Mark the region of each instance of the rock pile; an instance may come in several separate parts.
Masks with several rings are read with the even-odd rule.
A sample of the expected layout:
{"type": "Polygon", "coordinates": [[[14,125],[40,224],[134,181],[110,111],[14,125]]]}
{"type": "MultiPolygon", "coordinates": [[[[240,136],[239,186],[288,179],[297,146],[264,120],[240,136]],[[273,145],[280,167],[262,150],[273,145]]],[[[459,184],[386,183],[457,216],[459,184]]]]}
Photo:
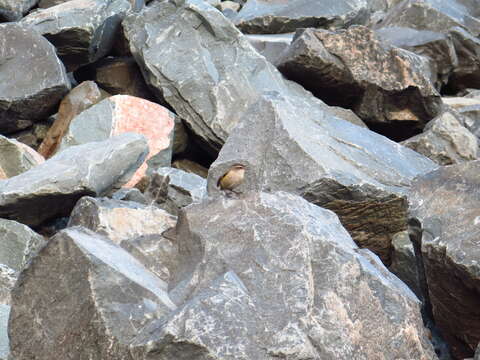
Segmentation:
{"type": "Polygon", "coordinates": [[[475,0],[197,0],[0,0],[0,360],[92,359],[96,360],[261,359],[464,359],[480,357],[480,162],[480,8],[475,0]]]}

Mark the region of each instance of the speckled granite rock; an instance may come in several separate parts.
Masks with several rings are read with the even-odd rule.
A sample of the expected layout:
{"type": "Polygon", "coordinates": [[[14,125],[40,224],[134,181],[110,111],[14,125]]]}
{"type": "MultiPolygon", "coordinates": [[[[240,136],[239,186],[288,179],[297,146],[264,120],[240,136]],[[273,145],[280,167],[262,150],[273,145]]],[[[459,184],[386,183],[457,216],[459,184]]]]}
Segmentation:
{"type": "Polygon", "coordinates": [[[63,65],[56,55],[55,48],[44,38],[34,31],[23,28],[15,23],[0,24],[0,133],[4,134],[14,132],[30,126],[36,121],[44,119],[55,111],[55,107],[61,99],[69,90],[70,84],[63,65]]]}
{"type": "Polygon", "coordinates": [[[48,219],[68,215],[79,198],[85,195],[100,195],[126,183],[143,162],[148,152],[148,146],[146,140],[143,136],[129,133],[117,136],[102,142],[94,142],[69,148],[41,164],[21,174],[9,179],[0,181],[0,217],[15,220],[28,225],[35,226],[48,219]]]}
{"type": "Polygon", "coordinates": [[[20,20],[25,13],[37,4],[38,0],[0,0],[0,22],[7,21],[16,21],[20,20]]]}
{"type": "Polygon", "coordinates": [[[480,179],[478,175],[480,170],[480,160],[444,167],[417,178],[413,183],[409,197],[411,214],[419,219],[423,226],[422,254],[425,265],[428,288],[435,321],[452,348],[454,357],[461,359],[472,356],[480,340],[480,310],[479,306],[480,290],[480,266],[478,260],[480,256],[480,179]]]}

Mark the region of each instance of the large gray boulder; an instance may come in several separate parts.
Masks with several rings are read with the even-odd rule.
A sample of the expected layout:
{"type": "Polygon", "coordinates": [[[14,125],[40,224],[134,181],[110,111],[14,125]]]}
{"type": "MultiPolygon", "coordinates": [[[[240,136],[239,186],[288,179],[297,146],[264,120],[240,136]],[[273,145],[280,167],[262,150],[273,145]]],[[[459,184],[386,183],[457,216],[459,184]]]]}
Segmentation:
{"type": "Polygon", "coordinates": [[[106,238],[82,227],[73,227],[65,230],[56,235],[22,273],[12,294],[12,309],[9,322],[9,332],[12,355],[16,359],[80,359],[105,360],[132,359],[128,345],[143,327],[153,318],[161,317],[170,313],[176,308],[167,295],[167,284],[149,271],[136,259],[126,251],[106,238]]]}
{"type": "Polygon", "coordinates": [[[170,284],[170,295],[178,305],[177,311],[167,318],[154,320],[140,332],[132,346],[133,359],[180,359],[204,359],[350,359],[435,358],[421,322],[416,298],[405,285],[385,269],[376,256],[367,250],[359,250],[333,213],[315,206],[296,196],[287,193],[265,194],[250,194],[241,199],[218,198],[184,208],[181,212],[177,229],[177,238],[179,249],[179,266],[175,272],[175,279],[170,284]]]}
{"type": "Polygon", "coordinates": [[[365,24],[368,20],[372,12],[385,9],[388,1],[344,0],[328,0],[324,1],[310,0],[247,0],[238,14],[233,20],[236,26],[246,33],[267,34],[271,34],[292,32],[299,28],[313,27],[330,28],[342,28],[347,27],[353,24],[365,24]]]}
{"type": "Polygon", "coordinates": [[[170,272],[176,259],[177,249],[175,242],[170,238],[164,236],[164,233],[176,225],[176,218],[165,211],[154,206],[148,206],[129,201],[122,201],[105,198],[94,198],[86,196],[79,200],[72,211],[68,226],[82,226],[108,238],[113,242],[126,250],[136,258],[141,261],[144,266],[161,279],[168,282],[171,276],[170,272]]]}
{"type": "Polygon", "coordinates": [[[32,226],[38,225],[48,219],[68,215],[79,198],[85,195],[100,195],[126,183],[137,169],[143,162],[148,152],[147,140],[141,135],[128,133],[100,142],[94,142],[69,148],[53,157],[47,161],[19,175],[9,179],[0,181],[0,217],[14,220],[32,226]]]}
{"type": "Polygon", "coordinates": [[[35,121],[44,119],[55,111],[55,107],[64,95],[68,92],[70,84],[63,65],[56,55],[55,48],[44,38],[33,30],[23,28],[15,23],[0,24],[0,133],[10,133],[30,126],[35,121]]]}
{"type": "Polygon", "coordinates": [[[154,2],[140,13],[127,16],[123,23],[124,31],[129,41],[131,51],[140,67],[147,82],[155,91],[157,97],[165,99],[212,152],[217,153],[233,128],[249,106],[256,102],[263,93],[275,91],[290,96],[293,101],[306,102],[317,108],[328,108],[325,104],[312,98],[310,94],[296,84],[284,80],[280,73],[262,56],[258,54],[246,38],[217,10],[202,0],[176,0],[167,2],[154,2]]]}
{"type": "Polygon", "coordinates": [[[33,6],[35,6],[38,0],[0,0],[0,22],[7,21],[16,21],[21,19],[24,14],[28,12],[33,6]]]}
{"type": "Polygon", "coordinates": [[[277,66],[284,75],[301,84],[327,103],[354,109],[355,113],[364,121],[374,123],[416,123],[421,126],[433,118],[440,111],[441,97],[432,84],[432,74],[428,59],[380,41],[373,31],[363,26],[355,26],[348,29],[334,32],[320,29],[309,29],[298,31],[291,45],[277,61],[277,66]]]}
{"type": "Polygon", "coordinates": [[[58,5],[37,11],[25,17],[21,22],[24,26],[33,28],[48,39],[57,49],[59,55],[70,72],[82,65],[91,63],[107,55],[111,49],[120,29],[121,22],[125,15],[132,7],[129,0],[111,0],[107,1],[101,0],[72,0],[58,5]]]}
{"type": "Polygon", "coordinates": [[[423,225],[422,253],[425,266],[428,288],[435,322],[451,346],[454,357],[461,359],[472,356],[480,340],[480,309],[479,305],[480,293],[480,205],[480,160],[444,167],[419,177],[413,182],[409,198],[412,216],[417,217],[423,225]]]}
{"type": "Polygon", "coordinates": [[[422,133],[400,143],[422,154],[441,165],[447,165],[478,159],[479,143],[477,137],[465,127],[462,125],[468,121],[457,112],[451,109],[448,109],[431,121],[425,127],[422,133]]]}
{"type": "Polygon", "coordinates": [[[334,211],[357,243],[374,251],[388,265],[390,261],[391,238],[394,234],[406,228],[406,216],[407,206],[405,198],[411,181],[415,176],[433,170],[436,166],[432,161],[413,151],[395,143],[366,129],[331,116],[320,109],[279,96],[261,100],[246,113],[242,121],[234,130],[209,170],[208,189],[210,196],[221,196],[222,191],[217,186],[218,179],[234,164],[246,165],[245,182],[234,190],[239,194],[249,190],[275,191],[280,190],[295,193],[316,204],[334,211]]]}

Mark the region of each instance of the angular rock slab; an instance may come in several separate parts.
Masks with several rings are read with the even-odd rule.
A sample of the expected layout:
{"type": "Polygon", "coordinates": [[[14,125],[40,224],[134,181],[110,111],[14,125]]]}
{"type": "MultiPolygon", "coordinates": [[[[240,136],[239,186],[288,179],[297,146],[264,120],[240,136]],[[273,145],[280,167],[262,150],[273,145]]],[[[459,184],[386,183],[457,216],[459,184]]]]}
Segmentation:
{"type": "Polygon", "coordinates": [[[101,198],[83,197],[78,201],[73,210],[69,221],[68,226],[82,226],[108,238],[112,241],[126,250],[141,262],[144,266],[161,279],[168,282],[177,256],[177,250],[176,243],[163,235],[166,231],[175,227],[177,218],[156,207],[143,205],[129,201],[123,201],[101,198]]]}
{"type": "Polygon", "coordinates": [[[180,209],[193,203],[202,201],[206,195],[207,181],[203,178],[195,174],[186,172],[175,168],[160,168],[151,175],[150,183],[145,191],[145,196],[155,202],[156,205],[172,214],[177,215],[180,209]]]}
{"type": "Polygon", "coordinates": [[[5,21],[17,21],[21,19],[24,14],[28,12],[28,10],[35,6],[38,0],[0,0],[0,22],[5,21]]]}
{"type": "Polygon", "coordinates": [[[167,109],[155,103],[139,98],[126,95],[117,95],[106,99],[84,111],[72,120],[68,129],[64,135],[59,146],[59,151],[75,145],[104,140],[115,135],[127,132],[133,132],[142,134],[147,138],[150,151],[147,157],[148,163],[144,163],[125,186],[133,186],[146,174],[148,165],[152,168],[169,165],[171,160],[174,123],[174,114],[167,109]]]}
{"type": "Polygon", "coordinates": [[[249,41],[257,51],[273,64],[275,64],[277,60],[285,49],[289,46],[293,38],[293,34],[270,34],[266,35],[248,35],[246,36],[249,41]]]}
{"type": "MultiPolygon", "coordinates": [[[[303,99],[312,96],[296,84],[284,80],[280,73],[263,56],[259,55],[245,37],[218,11],[203,1],[198,0],[176,1],[167,2],[154,2],[140,13],[127,16],[122,24],[132,52],[147,82],[155,91],[155,95],[160,99],[164,98],[175,110],[178,115],[205,144],[207,149],[216,155],[233,128],[249,106],[256,102],[263,93],[274,91],[303,99]]],[[[326,108],[325,104],[312,100],[317,106],[326,108]]]]}
{"type": "Polygon", "coordinates": [[[477,137],[473,134],[463,125],[467,120],[454,110],[446,110],[440,115],[428,123],[425,127],[422,133],[400,143],[422,154],[441,165],[448,165],[477,159],[478,155],[479,145],[477,137]]]}
{"type": "Polygon", "coordinates": [[[21,22],[24,26],[33,28],[48,39],[57,49],[59,55],[70,72],[82,65],[91,63],[107,55],[111,49],[120,27],[121,22],[125,15],[132,7],[128,0],[72,0],[49,8],[40,10],[25,17],[21,22]]]}
{"type": "Polygon", "coordinates": [[[55,48],[44,38],[33,30],[23,28],[15,23],[0,24],[0,133],[10,133],[30,126],[34,122],[45,118],[54,112],[55,107],[64,95],[68,92],[70,84],[63,65],[56,55],[55,48]]]}
{"type": "Polygon", "coordinates": [[[280,96],[272,96],[268,99],[261,100],[246,113],[244,119],[233,131],[216,160],[210,167],[208,179],[208,193],[217,196],[221,193],[216,181],[233,165],[238,163],[246,165],[245,182],[234,190],[239,194],[249,190],[275,191],[280,190],[295,193],[316,204],[336,212],[343,224],[360,247],[367,247],[381,257],[386,264],[390,264],[391,236],[406,228],[406,194],[411,181],[417,175],[433,170],[436,166],[433,162],[417,153],[368,130],[331,116],[327,113],[305,104],[298,104],[280,96]]]}
{"type": "Polygon", "coordinates": [[[379,1],[375,3],[371,1],[357,0],[329,0],[320,2],[315,0],[247,0],[238,14],[233,20],[236,26],[240,28],[242,32],[256,34],[275,34],[282,33],[293,32],[298,28],[317,27],[328,28],[340,28],[347,27],[354,24],[365,24],[369,18],[371,12],[378,10],[382,10],[386,4],[386,1],[379,1]]]}
{"type": "Polygon", "coordinates": [[[73,227],[57,234],[22,273],[12,294],[12,308],[9,323],[9,332],[12,355],[17,359],[56,359],[81,358],[110,360],[117,359],[132,359],[129,353],[128,344],[151,318],[159,317],[175,309],[166,291],[166,283],[147,270],[139,261],[108,239],[81,227],[73,227]]]}
{"type": "Polygon", "coordinates": [[[284,75],[301,84],[320,98],[330,104],[354,109],[355,113],[364,121],[375,123],[415,122],[423,125],[440,112],[441,102],[440,96],[432,84],[432,73],[427,59],[405,50],[381,42],[370,29],[362,26],[355,26],[348,29],[335,32],[317,29],[308,29],[299,31],[290,46],[277,61],[277,66],[284,75]]]}
{"type": "Polygon", "coordinates": [[[33,149],[22,143],[12,139],[10,139],[0,135],[0,179],[6,179],[20,174],[44,162],[46,160],[33,149]]]}
{"type": "Polygon", "coordinates": [[[411,214],[420,220],[424,229],[423,234],[422,253],[425,266],[427,281],[435,322],[452,348],[453,355],[457,358],[471,357],[480,340],[480,265],[478,260],[480,256],[480,160],[440,168],[417,178],[413,183],[409,197],[411,214]]]}
{"type": "Polygon", "coordinates": [[[176,312],[167,318],[155,320],[141,331],[132,345],[133,359],[178,359],[178,353],[185,359],[349,359],[434,358],[433,351],[424,332],[420,317],[417,299],[405,285],[385,269],[376,256],[367,250],[359,250],[333,213],[315,206],[295,195],[284,193],[249,193],[242,199],[217,198],[186,207],[181,212],[177,229],[177,239],[179,243],[179,266],[169,294],[179,306],[176,312]]]}
{"type": "Polygon", "coordinates": [[[32,226],[38,225],[45,220],[57,217],[68,216],[79,198],[86,195],[100,195],[126,183],[143,162],[148,152],[147,141],[142,135],[128,133],[117,136],[102,142],[94,142],[69,148],[41,164],[19,175],[9,179],[0,181],[0,217],[14,220],[32,226]]]}
{"type": "Polygon", "coordinates": [[[81,83],[70,91],[62,100],[59,107],[58,113],[53,124],[49,129],[43,141],[39,147],[38,152],[47,158],[53,156],[56,152],[62,138],[74,117],[78,115],[83,111],[107,97],[108,97],[108,94],[102,90],[92,81],[86,81],[81,83]]]}

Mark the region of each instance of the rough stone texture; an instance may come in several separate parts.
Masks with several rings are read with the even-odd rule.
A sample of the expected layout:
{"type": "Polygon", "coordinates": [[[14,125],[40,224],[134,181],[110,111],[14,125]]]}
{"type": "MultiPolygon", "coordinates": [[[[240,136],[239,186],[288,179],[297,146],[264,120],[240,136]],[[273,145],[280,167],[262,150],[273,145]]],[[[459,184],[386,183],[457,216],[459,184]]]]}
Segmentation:
{"type": "Polygon", "coordinates": [[[426,156],[440,165],[446,165],[478,159],[478,149],[479,145],[477,137],[461,124],[465,122],[459,113],[453,110],[446,110],[440,115],[428,123],[425,127],[423,133],[415,136],[400,143],[426,156]]]}
{"type": "Polygon", "coordinates": [[[205,179],[197,175],[173,168],[161,168],[152,174],[150,182],[145,192],[145,196],[155,202],[156,205],[172,214],[177,215],[179,210],[183,207],[195,202],[200,202],[206,195],[206,187],[207,183],[205,179]]]}
{"type": "Polygon", "coordinates": [[[469,106],[479,105],[480,104],[480,100],[478,99],[466,97],[443,97],[442,100],[445,104],[454,109],[459,110],[464,107],[469,106]]]}
{"type": "Polygon", "coordinates": [[[79,359],[104,360],[132,359],[128,345],[144,325],[152,318],[160,317],[175,309],[166,292],[167,284],[149,271],[136,259],[126,251],[106,238],[82,227],[75,227],[64,230],[51,239],[27,269],[23,271],[12,294],[12,307],[9,324],[9,332],[12,355],[16,359],[79,359]]]}
{"type": "Polygon", "coordinates": [[[140,261],[144,266],[161,279],[167,282],[171,279],[171,270],[177,255],[177,248],[175,243],[162,234],[176,225],[176,217],[169,214],[163,210],[153,206],[148,206],[128,201],[123,201],[101,198],[84,197],[78,201],[72,212],[68,226],[82,226],[108,238],[112,241],[126,250],[140,261]]]}
{"type": "Polygon", "coordinates": [[[377,257],[367,250],[359,250],[333,213],[315,206],[296,196],[284,193],[271,194],[249,194],[241,199],[220,198],[189,206],[182,210],[177,228],[177,238],[179,249],[179,266],[170,287],[170,296],[178,305],[178,309],[167,318],[155,320],[140,331],[131,347],[133,359],[179,359],[179,353],[182,359],[382,359],[434,359],[435,355],[422,326],[417,299],[405,285],[383,267],[377,257]]]}
{"type": "Polygon", "coordinates": [[[423,226],[422,254],[425,265],[428,286],[435,322],[451,346],[455,358],[461,359],[472,356],[480,340],[480,265],[478,261],[480,257],[480,177],[480,160],[444,167],[417,178],[413,183],[409,197],[411,214],[419,219],[423,226]]]}
{"type": "Polygon", "coordinates": [[[50,8],[42,9],[27,16],[21,22],[24,26],[33,28],[48,39],[56,48],[59,56],[70,72],[82,65],[91,63],[107,55],[111,49],[116,35],[120,28],[120,23],[127,12],[132,8],[128,0],[72,0],[50,8]]]}
{"type": "Polygon", "coordinates": [[[284,80],[280,73],[262,56],[258,54],[243,35],[218,11],[203,1],[197,0],[155,2],[141,12],[127,16],[123,23],[124,31],[129,41],[132,53],[140,67],[147,82],[156,91],[155,95],[166,100],[215,156],[233,128],[249,106],[256,102],[263,93],[275,91],[294,97],[299,101],[313,103],[317,107],[327,108],[325,104],[312,98],[310,94],[296,84],[284,80]]]}
{"type": "Polygon", "coordinates": [[[148,201],[140,190],[136,188],[122,188],[111,195],[111,198],[115,200],[120,200],[136,202],[137,203],[147,205],[148,201]]]}
{"type": "Polygon", "coordinates": [[[154,100],[154,97],[145,82],[138,66],[132,57],[122,58],[109,58],[105,59],[95,66],[95,81],[104,89],[113,95],[121,94],[122,95],[129,95],[139,97],[148,100],[154,100]]]}
{"type": "Polygon", "coordinates": [[[320,3],[316,0],[292,0],[288,1],[278,0],[247,0],[245,4],[233,21],[244,33],[263,33],[270,34],[292,32],[299,28],[313,27],[332,28],[339,28],[348,27],[353,24],[363,24],[367,22],[371,12],[377,10],[381,10],[384,6],[376,7],[374,5],[384,5],[382,0],[376,2],[361,0],[327,0],[320,3]]]}
{"type": "Polygon", "coordinates": [[[26,145],[15,140],[4,137],[0,135],[0,179],[10,178],[28,170],[31,168],[44,162],[44,158],[35,151],[26,145]]]}
{"type": "Polygon", "coordinates": [[[143,162],[148,152],[147,140],[142,136],[137,134],[123,134],[101,142],[94,142],[69,148],[60,153],[43,163],[19,175],[9,179],[0,181],[0,217],[15,220],[25,224],[33,226],[38,225],[45,220],[68,215],[79,198],[85,195],[100,195],[126,183],[143,162]]]}
{"type": "Polygon", "coordinates": [[[405,50],[381,42],[372,30],[362,26],[355,26],[348,29],[335,32],[324,30],[308,29],[299,31],[288,50],[283,53],[277,64],[283,74],[301,84],[320,98],[330,104],[354,109],[355,113],[364,121],[378,123],[404,122],[408,121],[423,124],[429,121],[439,112],[441,103],[440,96],[431,83],[432,75],[427,59],[405,50]]]}
{"type": "Polygon", "coordinates": [[[175,160],[172,164],[172,167],[175,168],[194,174],[195,174],[203,178],[207,178],[208,174],[208,169],[204,167],[199,164],[187,159],[177,159],[179,160],[175,160]]]}
{"type": "Polygon", "coordinates": [[[83,111],[107,97],[109,95],[103,91],[92,81],[86,81],[81,83],[70,91],[68,95],[64,97],[60,104],[58,113],[53,124],[48,131],[43,141],[39,147],[38,152],[45,157],[48,158],[54,155],[62,138],[66,132],[72,120],[83,111]]]}
{"type": "Polygon", "coordinates": [[[331,112],[338,117],[351,123],[361,127],[368,128],[366,124],[352,111],[349,109],[345,109],[341,107],[333,106],[331,106],[330,109],[331,112]]]}
{"type": "Polygon", "coordinates": [[[70,84],[63,65],[56,55],[54,47],[44,38],[34,31],[23,28],[15,23],[0,24],[0,133],[11,133],[31,126],[33,122],[43,119],[52,113],[60,100],[69,90],[70,84]]]}
{"type": "Polygon", "coordinates": [[[16,21],[21,19],[23,15],[27,13],[33,6],[35,6],[38,0],[0,0],[0,22],[7,21],[16,21]]]}
{"type": "Polygon", "coordinates": [[[464,120],[463,125],[471,132],[480,140],[480,100],[477,105],[467,106],[458,109],[458,112],[462,115],[464,120]]]}
{"type": "Polygon", "coordinates": [[[47,8],[58,5],[71,0],[40,0],[38,4],[39,8],[47,8]]]}
{"type": "Polygon", "coordinates": [[[417,267],[414,250],[407,231],[403,231],[394,235],[392,241],[393,250],[392,255],[392,263],[389,270],[402,280],[420,299],[421,295],[417,271],[417,267]]]}
{"type": "Polygon", "coordinates": [[[166,166],[170,165],[172,153],[172,143],[174,124],[174,115],[167,109],[155,103],[139,98],[126,95],[116,95],[103,100],[84,111],[72,120],[68,129],[63,137],[59,146],[59,151],[75,145],[104,140],[112,136],[126,132],[133,132],[144,135],[147,139],[150,151],[146,162],[138,170],[126,186],[133,186],[145,175],[148,166],[153,170],[161,166],[166,166]]]}
{"type": "Polygon", "coordinates": [[[439,89],[448,82],[453,70],[459,66],[458,61],[458,57],[452,39],[448,34],[444,33],[427,30],[419,30],[406,27],[391,26],[389,27],[382,27],[375,30],[375,35],[383,42],[389,43],[390,45],[401,48],[431,59],[432,72],[436,75],[435,87],[439,89]]]}
{"type": "Polygon", "coordinates": [[[266,35],[247,35],[246,37],[248,40],[259,53],[264,56],[267,60],[273,64],[275,64],[277,60],[285,49],[289,46],[293,38],[293,34],[270,34],[266,35]]]}
{"type": "Polygon", "coordinates": [[[183,122],[179,117],[175,116],[174,131],[172,149],[172,155],[180,154],[186,150],[188,146],[189,142],[189,136],[186,128],[183,122]]]}
{"type": "Polygon", "coordinates": [[[314,203],[335,211],[356,242],[363,247],[367,247],[379,255],[386,264],[390,263],[391,236],[406,228],[406,206],[405,195],[412,179],[417,175],[435,169],[435,164],[421,155],[368,130],[331,116],[320,110],[290,101],[280,96],[273,96],[260,101],[246,113],[243,120],[234,130],[209,170],[208,187],[209,194],[218,196],[221,192],[217,185],[218,179],[235,163],[247,166],[245,182],[234,191],[241,193],[248,190],[287,191],[297,194],[314,203]]]}

